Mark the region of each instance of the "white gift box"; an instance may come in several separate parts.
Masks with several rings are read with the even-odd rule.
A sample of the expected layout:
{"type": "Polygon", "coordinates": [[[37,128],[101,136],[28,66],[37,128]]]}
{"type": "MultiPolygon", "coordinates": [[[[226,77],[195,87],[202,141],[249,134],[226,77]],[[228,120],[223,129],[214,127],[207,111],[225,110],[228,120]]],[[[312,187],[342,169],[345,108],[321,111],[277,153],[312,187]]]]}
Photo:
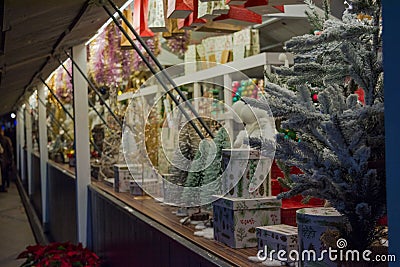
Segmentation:
{"type": "Polygon", "coordinates": [[[256,228],[258,226],[280,224],[280,214],[281,200],[279,200],[275,197],[269,197],[254,199],[245,199],[222,197],[213,202],[213,215],[214,221],[213,225],[214,231],[214,236],[215,240],[223,243],[233,248],[257,247],[256,228]]]}
{"type": "Polygon", "coordinates": [[[289,256],[292,251],[298,251],[298,231],[297,227],[292,226],[283,224],[275,225],[256,227],[256,234],[258,241],[258,250],[268,254],[265,256],[269,257],[269,254],[273,249],[276,253],[271,254],[274,259],[278,260],[278,251],[282,250],[286,252],[285,256],[288,260],[288,262],[291,262],[289,256]]]}
{"type": "Polygon", "coordinates": [[[224,170],[222,183],[223,192],[228,192],[226,196],[233,197],[254,198],[271,196],[271,183],[270,176],[268,175],[272,160],[261,156],[260,151],[252,149],[224,149],[222,153],[222,165],[224,170]]]}
{"type": "Polygon", "coordinates": [[[133,175],[138,178],[142,176],[142,165],[136,164],[129,164],[131,165],[123,164],[116,164],[113,166],[114,170],[114,190],[117,192],[129,192],[130,190],[130,181],[134,180],[133,179],[132,176],[133,175]],[[130,169],[133,173],[131,175],[130,169]]]}

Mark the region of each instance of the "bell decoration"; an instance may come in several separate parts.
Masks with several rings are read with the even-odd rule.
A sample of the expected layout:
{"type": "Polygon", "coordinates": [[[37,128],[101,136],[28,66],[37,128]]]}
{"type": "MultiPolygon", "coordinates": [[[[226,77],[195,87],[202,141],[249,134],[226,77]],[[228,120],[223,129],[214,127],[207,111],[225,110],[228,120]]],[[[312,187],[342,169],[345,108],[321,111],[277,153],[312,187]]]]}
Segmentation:
{"type": "Polygon", "coordinates": [[[184,19],[186,18],[193,12],[194,6],[193,4],[194,0],[168,0],[167,18],[177,18],[184,19]]]}
{"type": "Polygon", "coordinates": [[[229,24],[233,24],[237,25],[248,26],[262,23],[262,16],[245,8],[246,7],[238,6],[230,6],[229,12],[227,14],[223,14],[214,19],[215,22],[221,22],[229,24]]]}
{"type": "Polygon", "coordinates": [[[148,23],[147,25],[148,19],[148,14],[149,0],[135,0],[134,3],[133,23],[134,29],[138,32],[141,37],[153,37],[154,33],[148,28],[148,23]]]}

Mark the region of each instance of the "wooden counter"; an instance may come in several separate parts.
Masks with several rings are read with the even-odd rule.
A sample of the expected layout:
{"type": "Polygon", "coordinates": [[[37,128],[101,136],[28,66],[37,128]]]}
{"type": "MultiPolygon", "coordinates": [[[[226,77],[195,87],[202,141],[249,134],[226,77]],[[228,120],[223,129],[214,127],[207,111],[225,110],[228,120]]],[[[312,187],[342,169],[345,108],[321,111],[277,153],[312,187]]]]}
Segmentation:
{"type": "MultiPolygon", "coordinates": [[[[118,193],[114,192],[113,188],[101,182],[93,181],[92,186],[97,188],[112,197],[122,202],[126,210],[132,209],[135,212],[142,214],[152,221],[166,228],[180,237],[190,242],[194,247],[194,249],[202,250],[214,256],[227,264],[224,266],[262,266],[259,264],[254,264],[248,260],[248,256],[256,256],[257,252],[257,248],[241,249],[234,249],[227,246],[214,240],[209,240],[202,237],[198,237],[193,234],[195,230],[193,225],[183,225],[179,222],[180,218],[171,213],[177,208],[175,208],[161,204],[152,199],[146,198],[137,199],[128,193],[118,193]]],[[[215,265],[222,266],[222,263],[215,262],[215,265]]],[[[165,266],[170,266],[166,264],[165,266]]]]}

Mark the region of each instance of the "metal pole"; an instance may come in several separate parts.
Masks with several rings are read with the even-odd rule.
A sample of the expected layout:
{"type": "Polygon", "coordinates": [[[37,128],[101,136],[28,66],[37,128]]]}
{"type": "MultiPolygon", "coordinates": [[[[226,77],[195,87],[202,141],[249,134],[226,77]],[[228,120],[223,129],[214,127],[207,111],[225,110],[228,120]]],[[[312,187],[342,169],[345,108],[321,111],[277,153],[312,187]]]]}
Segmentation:
{"type": "Polygon", "coordinates": [[[73,120],[75,119],[73,117],[69,112],[64,106],[60,100],[58,98],[53,91],[42,78],[40,78],[41,82],[49,89],[49,91],[56,100],[61,106],[65,113],[73,120]]]}
{"type": "MultiPolygon", "coordinates": [[[[187,100],[185,96],[172,79],[166,72],[163,67],[154,55],[147,46],[140,36],[134,29],[130,23],[125,17],[122,13],[113,2],[109,0],[110,3],[114,9],[115,9],[137,39],[157,66],[162,74],[168,81],[178,93],[183,100],[188,106],[190,110],[206,131],[209,136],[213,138],[214,136],[209,128],[193,107],[187,100]]],[[[125,30],[107,7],[107,6],[103,4],[104,9],[124,35],[131,44],[138,54],[142,59],[150,70],[155,76],[162,86],[167,93],[175,103],[192,126],[200,137],[201,139],[205,138],[201,131],[197,127],[183,108],[178,101],[173,95],[166,84],[164,82],[159,76],[156,71],[137,46],[129,35],[125,30]]]]}
{"type": "Polygon", "coordinates": [[[86,81],[91,89],[93,89],[95,92],[99,97],[110,113],[114,118],[121,128],[122,130],[123,125],[121,121],[119,119],[111,109],[106,103],[104,98],[103,98],[101,94],[93,84],[86,76],[85,74],[78,65],[72,57],[64,50],[64,52],[71,60],[73,64],[86,81]]]}
{"type": "MultiPolygon", "coordinates": [[[[95,107],[95,105],[91,102],[90,98],[88,101],[90,107],[92,107],[95,112],[100,118],[107,128],[111,130],[110,126],[107,123],[95,107]]],[[[71,79],[72,79],[72,75],[66,68],[63,64],[61,60],[58,57],[57,60],[58,60],[60,64],[71,79]]]]}

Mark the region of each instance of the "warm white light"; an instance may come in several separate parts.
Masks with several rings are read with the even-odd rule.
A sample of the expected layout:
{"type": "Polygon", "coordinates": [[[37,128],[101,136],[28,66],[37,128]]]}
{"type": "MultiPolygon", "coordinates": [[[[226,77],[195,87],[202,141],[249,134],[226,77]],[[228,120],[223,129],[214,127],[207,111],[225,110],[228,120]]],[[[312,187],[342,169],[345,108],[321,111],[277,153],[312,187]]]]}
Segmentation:
{"type": "Polygon", "coordinates": [[[12,119],[16,118],[16,114],[15,113],[11,113],[11,115],[10,115],[12,119]]]}

